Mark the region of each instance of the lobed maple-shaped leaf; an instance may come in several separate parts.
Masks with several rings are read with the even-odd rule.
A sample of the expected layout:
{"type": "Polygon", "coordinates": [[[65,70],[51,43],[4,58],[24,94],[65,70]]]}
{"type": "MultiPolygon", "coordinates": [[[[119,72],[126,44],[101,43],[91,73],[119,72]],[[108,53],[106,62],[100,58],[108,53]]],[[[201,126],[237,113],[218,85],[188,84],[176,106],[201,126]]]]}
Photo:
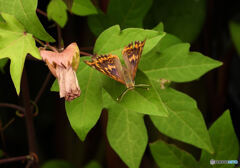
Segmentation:
{"type": "Polygon", "coordinates": [[[189,52],[190,45],[185,43],[179,43],[181,44],[176,44],[169,47],[161,51],[160,48],[153,53],[152,52],[145,56],[139,64],[139,68],[145,72],[148,77],[152,79],[157,80],[161,78],[167,79],[176,82],[186,82],[198,79],[207,72],[213,69],[222,65],[222,63],[220,62],[205,56],[198,52],[189,52]]]}
{"type": "Polygon", "coordinates": [[[53,42],[55,41],[45,30],[38,18],[36,14],[37,2],[37,0],[0,0],[0,12],[2,12],[10,14],[16,17],[16,18],[24,27],[27,31],[28,32],[32,34],[36,37],[42,40],[53,42]]]}
{"type": "Polygon", "coordinates": [[[117,55],[122,61],[122,51],[126,45],[127,46],[130,43],[136,41],[141,41],[146,40],[142,54],[142,56],[152,50],[165,35],[164,31],[160,33],[157,31],[152,30],[137,28],[129,28],[122,30],[121,29],[119,25],[115,25],[107,29],[99,35],[96,41],[94,48],[94,53],[99,54],[107,54],[111,53],[117,55]]]}
{"type": "Polygon", "coordinates": [[[13,16],[5,13],[1,13],[3,18],[6,22],[0,22],[0,58],[8,58],[11,60],[10,69],[10,74],[17,92],[18,95],[20,91],[20,87],[21,75],[23,70],[25,58],[28,53],[32,55],[34,57],[38,59],[41,59],[38,49],[35,45],[35,41],[32,36],[32,34],[26,33],[26,31],[21,23],[19,23],[17,19],[13,16]]]}
{"type": "Polygon", "coordinates": [[[168,117],[150,116],[151,119],[156,128],[162,133],[170,137],[181,141],[187,143],[191,144],[202,149],[204,149],[210,153],[213,153],[214,151],[203,117],[197,106],[195,100],[188,96],[182,93],[171,88],[161,89],[160,85],[157,81],[151,80],[154,86],[161,97],[163,103],[168,111],[168,117]]]}

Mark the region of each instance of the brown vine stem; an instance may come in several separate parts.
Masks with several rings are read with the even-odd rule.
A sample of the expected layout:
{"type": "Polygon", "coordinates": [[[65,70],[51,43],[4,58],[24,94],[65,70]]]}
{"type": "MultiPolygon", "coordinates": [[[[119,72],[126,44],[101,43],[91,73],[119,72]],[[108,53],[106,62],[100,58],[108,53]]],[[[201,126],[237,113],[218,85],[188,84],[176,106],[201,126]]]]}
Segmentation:
{"type": "Polygon", "coordinates": [[[86,52],[80,51],[80,55],[90,56],[94,56],[91,54],[86,52]]]}
{"type": "MultiPolygon", "coordinates": [[[[22,98],[25,109],[25,113],[24,111],[25,116],[25,120],[27,132],[28,139],[29,153],[37,153],[36,139],[35,135],[35,131],[33,121],[33,117],[34,117],[31,109],[30,99],[28,83],[27,74],[25,69],[24,67],[23,72],[21,84],[22,92],[22,98]]],[[[38,168],[38,166],[37,164],[33,164],[32,167],[34,168],[38,168]]]]}
{"type": "Polygon", "coordinates": [[[38,42],[38,43],[44,47],[46,47],[50,49],[55,52],[58,52],[56,48],[52,46],[48,43],[44,44],[46,43],[44,43],[40,40],[33,36],[34,40],[38,42]]]}
{"type": "Polygon", "coordinates": [[[47,13],[37,8],[36,11],[38,13],[46,17],[47,17],[47,13]]]}
{"type": "Polygon", "coordinates": [[[30,159],[32,157],[29,155],[25,155],[27,156],[21,156],[8,158],[2,159],[0,160],[0,164],[8,163],[13,162],[22,161],[30,159]]]}
{"type": "Polygon", "coordinates": [[[10,108],[23,112],[25,112],[25,109],[22,107],[14,104],[4,103],[0,103],[0,107],[6,107],[10,108]]]}
{"type": "Polygon", "coordinates": [[[2,143],[2,147],[5,152],[6,152],[7,147],[6,149],[6,143],[4,134],[4,130],[8,127],[14,122],[15,118],[12,118],[8,123],[3,126],[1,120],[0,123],[0,132],[2,143]]]}
{"type": "Polygon", "coordinates": [[[46,46],[44,43],[35,37],[33,35],[34,40],[38,42],[38,43],[44,47],[46,46]]]}
{"type": "Polygon", "coordinates": [[[51,72],[49,72],[43,84],[42,85],[42,86],[37,95],[34,101],[35,103],[36,104],[37,104],[39,100],[47,86],[49,81],[50,81],[50,80],[52,76],[51,72]]]}
{"type": "Polygon", "coordinates": [[[57,28],[58,42],[58,49],[64,48],[62,41],[62,32],[60,27],[57,23],[57,28]]]}
{"type": "Polygon", "coordinates": [[[12,118],[10,121],[1,128],[2,130],[3,131],[12,124],[15,120],[15,118],[12,118]]]}

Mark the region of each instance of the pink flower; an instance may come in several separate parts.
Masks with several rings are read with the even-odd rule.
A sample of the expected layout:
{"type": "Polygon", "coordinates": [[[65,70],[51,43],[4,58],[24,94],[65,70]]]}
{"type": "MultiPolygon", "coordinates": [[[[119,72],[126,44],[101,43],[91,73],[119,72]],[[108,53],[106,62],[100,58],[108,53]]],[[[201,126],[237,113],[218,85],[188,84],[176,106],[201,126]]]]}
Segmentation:
{"type": "Polygon", "coordinates": [[[76,74],[80,59],[80,52],[78,47],[76,43],[71,43],[70,45],[61,52],[54,51],[50,51],[40,48],[40,54],[42,58],[46,63],[51,72],[58,80],[60,92],[60,98],[65,97],[65,100],[70,101],[80,96],[81,91],[78,82],[76,74]]]}

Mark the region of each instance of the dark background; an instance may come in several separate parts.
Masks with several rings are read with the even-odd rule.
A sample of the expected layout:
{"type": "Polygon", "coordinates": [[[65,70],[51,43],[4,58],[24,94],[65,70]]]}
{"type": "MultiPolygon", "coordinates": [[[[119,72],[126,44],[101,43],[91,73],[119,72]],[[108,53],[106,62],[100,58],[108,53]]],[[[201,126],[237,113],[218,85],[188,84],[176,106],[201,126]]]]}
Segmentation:
{"type": "MultiPolygon", "coordinates": [[[[198,102],[198,106],[204,115],[208,128],[226,109],[230,109],[233,122],[236,133],[239,139],[240,131],[240,124],[239,120],[240,106],[240,58],[235,49],[230,36],[229,29],[229,21],[233,19],[237,20],[240,13],[240,0],[207,0],[207,7],[206,16],[203,28],[197,39],[191,43],[191,50],[200,52],[208,56],[223,62],[223,66],[208,73],[199,80],[187,83],[179,84],[175,87],[193,97],[198,102]]],[[[64,100],[59,98],[58,93],[50,92],[50,88],[55,78],[52,76],[38,104],[39,110],[39,114],[34,118],[40,163],[41,164],[48,160],[55,159],[63,159],[71,162],[77,167],[81,167],[92,160],[97,160],[105,167],[126,167],[116,154],[110,147],[106,139],[106,134],[105,130],[107,117],[106,112],[103,112],[101,117],[97,124],[90,132],[84,142],[81,142],[73,131],[68,121],[64,107],[64,100]]],[[[13,122],[4,132],[0,133],[5,136],[0,142],[0,148],[5,151],[6,156],[15,156],[26,155],[28,152],[28,143],[24,118],[16,117],[15,110],[0,107],[0,122],[2,126],[14,118],[13,122]]],[[[95,41],[95,36],[90,32],[87,22],[87,17],[81,17],[69,14],[69,19],[67,25],[63,28],[62,33],[65,46],[74,41],[76,41],[80,47],[86,47],[93,46],[95,41]]],[[[48,68],[43,62],[27,59],[25,66],[28,78],[31,100],[34,100],[47,76],[49,72],[48,68]]],[[[6,73],[0,73],[0,102],[4,102],[22,105],[21,96],[17,97],[9,72],[9,63],[4,69],[6,73]]],[[[54,23],[48,20],[43,16],[38,14],[39,18],[46,29],[56,40],[57,38],[56,27],[51,27],[54,23]]],[[[154,162],[147,147],[141,166],[145,168],[154,166],[154,162]]],[[[199,158],[200,150],[196,149],[191,146],[177,142],[180,146],[193,153],[195,157],[199,158]]],[[[150,137],[156,131],[147,117],[144,117],[149,131],[149,141],[152,142],[154,138],[150,137]]],[[[25,163],[18,162],[16,163],[11,163],[0,166],[4,168],[13,167],[24,167],[25,163]]],[[[38,8],[46,12],[48,1],[43,0],[39,0],[38,8]]],[[[99,0],[100,9],[106,9],[108,2],[107,0],[99,0]]],[[[153,27],[144,27],[148,29],[153,27]]]]}

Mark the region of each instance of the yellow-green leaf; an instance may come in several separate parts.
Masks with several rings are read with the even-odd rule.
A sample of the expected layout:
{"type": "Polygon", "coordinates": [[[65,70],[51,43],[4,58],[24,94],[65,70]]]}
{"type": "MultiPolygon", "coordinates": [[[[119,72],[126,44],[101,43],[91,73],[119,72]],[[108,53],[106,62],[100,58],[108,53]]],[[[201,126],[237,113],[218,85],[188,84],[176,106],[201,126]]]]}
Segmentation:
{"type": "Polygon", "coordinates": [[[5,21],[0,23],[0,58],[8,58],[11,60],[10,69],[10,73],[18,95],[20,91],[20,84],[22,72],[24,66],[25,58],[28,53],[32,55],[34,57],[38,59],[41,59],[38,49],[35,45],[35,41],[32,36],[31,34],[25,32],[24,28],[23,27],[14,16],[8,14],[2,13],[2,16],[5,21]]]}
{"type": "Polygon", "coordinates": [[[23,25],[27,32],[31,33],[32,34],[36,37],[40,39],[46,41],[53,42],[55,41],[45,30],[38,18],[36,14],[37,2],[39,1],[35,0],[0,0],[0,12],[2,12],[10,14],[16,17],[17,20],[23,25]]]}

